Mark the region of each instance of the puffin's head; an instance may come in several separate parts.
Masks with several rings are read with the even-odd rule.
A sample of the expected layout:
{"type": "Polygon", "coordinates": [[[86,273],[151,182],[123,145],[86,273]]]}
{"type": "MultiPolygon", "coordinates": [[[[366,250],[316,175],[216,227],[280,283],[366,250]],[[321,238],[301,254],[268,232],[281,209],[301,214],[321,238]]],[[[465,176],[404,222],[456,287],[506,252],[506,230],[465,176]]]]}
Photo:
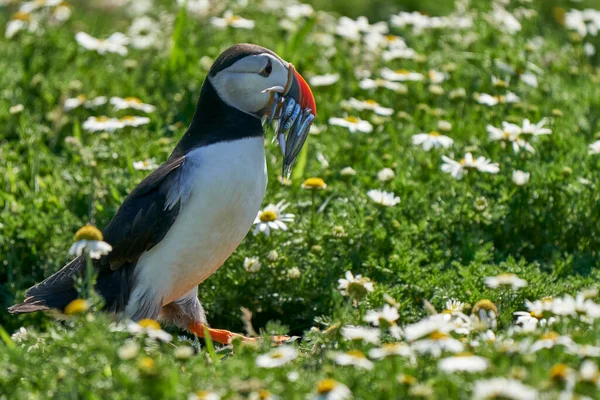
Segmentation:
{"type": "Polygon", "coordinates": [[[292,64],[285,61],[272,51],[260,46],[249,44],[237,44],[225,50],[216,60],[209,71],[208,78],[221,99],[227,104],[245,113],[261,119],[270,112],[269,108],[272,102],[272,93],[277,92],[287,97],[292,97],[304,109],[309,107],[316,116],[316,106],[314,98],[308,84],[294,68],[292,64]]]}
{"type": "Polygon", "coordinates": [[[220,98],[225,104],[269,124],[274,119],[278,120],[277,134],[280,147],[283,155],[283,173],[290,174],[292,166],[306,139],[312,122],[316,115],[316,104],[310,88],[303,78],[295,69],[291,63],[285,61],[273,52],[265,48],[250,44],[237,44],[224,51],[216,60],[210,70],[207,78],[220,98]]]}

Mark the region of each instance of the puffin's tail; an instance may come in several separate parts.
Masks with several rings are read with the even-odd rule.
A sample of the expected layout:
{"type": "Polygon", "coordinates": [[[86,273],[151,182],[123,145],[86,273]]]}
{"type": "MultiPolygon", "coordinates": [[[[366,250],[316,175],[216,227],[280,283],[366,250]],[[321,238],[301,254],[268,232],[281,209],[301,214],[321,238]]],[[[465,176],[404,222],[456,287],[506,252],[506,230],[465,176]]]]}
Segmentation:
{"type": "Polygon", "coordinates": [[[15,315],[28,313],[40,311],[49,310],[50,308],[45,304],[41,302],[33,300],[29,302],[27,298],[23,303],[16,304],[8,308],[8,312],[15,315]]]}
{"type": "Polygon", "coordinates": [[[25,296],[24,302],[19,304],[14,305],[7,309],[10,314],[21,314],[52,309],[56,309],[63,310],[69,303],[77,298],[77,292],[74,287],[74,277],[83,270],[85,266],[85,261],[81,256],[73,260],[60,270],[43,281],[27,290],[25,296]]]}

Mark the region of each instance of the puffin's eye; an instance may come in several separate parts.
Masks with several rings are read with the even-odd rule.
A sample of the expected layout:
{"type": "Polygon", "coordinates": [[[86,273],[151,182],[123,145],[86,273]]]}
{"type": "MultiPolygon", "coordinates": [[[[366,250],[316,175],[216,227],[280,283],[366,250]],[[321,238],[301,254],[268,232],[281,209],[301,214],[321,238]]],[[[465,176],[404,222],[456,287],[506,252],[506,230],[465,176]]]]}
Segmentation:
{"type": "Polygon", "coordinates": [[[270,58],[267,58],[267,64],[263,70],[259,72],[259,75],[266,77],[269,77],[272,72],[272,62],[270,58]]]}

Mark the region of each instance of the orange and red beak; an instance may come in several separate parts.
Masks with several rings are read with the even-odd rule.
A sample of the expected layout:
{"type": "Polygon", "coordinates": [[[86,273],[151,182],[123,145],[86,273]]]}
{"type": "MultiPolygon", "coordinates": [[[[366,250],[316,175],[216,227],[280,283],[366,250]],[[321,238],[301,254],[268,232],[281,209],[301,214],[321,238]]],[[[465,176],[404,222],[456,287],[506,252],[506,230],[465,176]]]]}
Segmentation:
{"type": "Polygon", "coordinates": [[[316,103],[311,90],[305,79],[297,72],[291,63],[289,65],[289,77],[287,86],[284,95],[293,97],[303,110],[307,108],[311,110],[313,115],[316,117],[316,103]]]}

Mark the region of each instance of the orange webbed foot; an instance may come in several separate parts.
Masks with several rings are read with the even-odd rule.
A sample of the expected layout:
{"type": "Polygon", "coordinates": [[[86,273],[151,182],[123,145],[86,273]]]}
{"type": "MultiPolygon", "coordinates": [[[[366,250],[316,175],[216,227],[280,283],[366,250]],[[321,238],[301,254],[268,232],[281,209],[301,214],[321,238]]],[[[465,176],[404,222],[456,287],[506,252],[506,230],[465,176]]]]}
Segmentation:
{"type": "MultiPolygon", "coordinates": [[[[189,324],[188,329],[189,331],[199,337],[204,338],[205,336],[205,329],[207,330],[212,340],[218,343],[226,345],[231,343],[236,338],[240,338],[244,342],[256,342],[258,338],[249,337],[226,330],[210,328],[199,322],[194,322],[189,324]]],[[[288,336],[282,335],[271,336],[271,339],[276,344],[282,344],[292,339],[288,336]]]]}

